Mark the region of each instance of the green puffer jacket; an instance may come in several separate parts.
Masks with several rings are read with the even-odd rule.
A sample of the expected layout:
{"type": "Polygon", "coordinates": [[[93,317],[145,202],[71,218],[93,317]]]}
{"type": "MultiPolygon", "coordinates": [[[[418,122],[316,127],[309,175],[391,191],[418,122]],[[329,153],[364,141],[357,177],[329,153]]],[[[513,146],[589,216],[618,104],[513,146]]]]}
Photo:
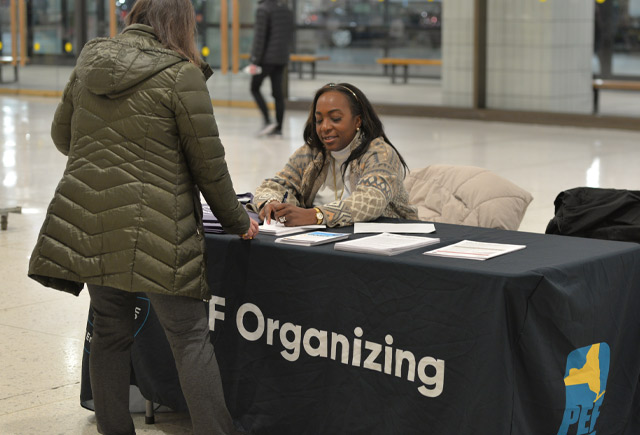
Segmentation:
{"type": "Polygon", "coordinates": [[[205,267],[205,248],[198,188],[227,233],[242,234],[249,229],[249,218],[237,199],[228,171],[205,80],[211,75],[211,68],[202,70],[175,52],[162,47],[150,26],[131,25],[120,35],[112,39],[100,38],[86,43],[55,114],[52,126],[52,138],[57,148],[68,157],[67,165],[49,208],[29,264],[29,276],[46,286],[76,294],[82,290],[83,283],[97,284],[134,292],[149,292],[209,299],[205,267]]]}

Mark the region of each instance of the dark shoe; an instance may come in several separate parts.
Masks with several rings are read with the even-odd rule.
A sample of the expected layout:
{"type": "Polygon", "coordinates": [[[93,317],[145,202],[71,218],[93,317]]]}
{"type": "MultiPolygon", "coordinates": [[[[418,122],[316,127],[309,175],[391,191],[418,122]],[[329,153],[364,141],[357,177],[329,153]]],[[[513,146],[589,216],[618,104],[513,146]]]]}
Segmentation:
{"type": "Polygon", "coordinates": [[[276,129],[267,134],[268,137],[273,138],[281,139],[282,137],[282,132],[280,129],[276,129]]]}

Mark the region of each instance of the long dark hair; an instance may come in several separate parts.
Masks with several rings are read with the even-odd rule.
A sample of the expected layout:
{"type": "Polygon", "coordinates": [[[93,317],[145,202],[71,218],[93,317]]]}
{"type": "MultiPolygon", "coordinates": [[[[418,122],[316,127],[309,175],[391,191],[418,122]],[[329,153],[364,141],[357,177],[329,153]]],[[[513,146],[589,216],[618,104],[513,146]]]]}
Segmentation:
{"type": "Polygon", "coordinates": [[[303,136],[304,140],[310,147],[321,151],[324,159],[326,156],[326,151],[322,142],[317,134],[315,126],[315,111],[318,99],[323,94],[330,91],[337,91],[346,96],[353,117],[360,115],[361,119],[360,132],[362,141],[351,153],[342,166],[342,173],[343,177],[350,162],[357,159],[366,153],[372,140],[381,137],[392,147],[398,156],[404,168],[405,175],[408,170],[408,167],[405,161],[398,151],[385,134],[382,123],[370,102],[362,91],[352,84],[346,83],[330,83],[317,90],[311,106],[309,115],[304,127],[303,136]]]}
{"type": "Polygon", "coordinates": [[[191,0],[137,0],[125,20],[126,25],[137,24],[143,24],[151,26],[164,47],[177,52],[198,66],[202,66],[202,60],[197,50],[195,41],[196,29],[195,14],[191,0]]]}

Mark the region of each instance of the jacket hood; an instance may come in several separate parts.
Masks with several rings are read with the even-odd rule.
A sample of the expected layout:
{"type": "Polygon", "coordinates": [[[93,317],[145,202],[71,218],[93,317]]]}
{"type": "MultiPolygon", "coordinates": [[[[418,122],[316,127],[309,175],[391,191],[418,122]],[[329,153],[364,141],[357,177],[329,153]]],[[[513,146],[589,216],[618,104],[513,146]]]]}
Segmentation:
{"type": "Polygon", "coordinates": [[[81,80],[88,90],[97,95],[105,95],[113,98],[121,95],[140,83],[161,71],[179,62],[189,61],[176,52],[163,47],[154,32],[152,27],[140,24],[136,24],[128,27],[119,35],[113,38],[97,38],[87,43],[79,56],[76,68],[76,76],[81,80]]]}

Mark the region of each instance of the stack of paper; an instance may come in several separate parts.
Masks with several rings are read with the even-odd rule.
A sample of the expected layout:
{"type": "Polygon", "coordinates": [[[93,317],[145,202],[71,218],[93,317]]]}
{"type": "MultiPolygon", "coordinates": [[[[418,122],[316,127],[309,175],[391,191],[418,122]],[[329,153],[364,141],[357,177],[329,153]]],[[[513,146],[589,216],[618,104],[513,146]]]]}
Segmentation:
{"type": "Polygon", "coordinates": [[[327,227],[324,225],[314,225],[298,226],[288,227],[281,223],[276,221],[275,219],[271,219],[271,223],[266,225],[266,222],[259,226],[259,233],[271,235],[280,236],[297,233],[314,229],[323,229],[327,227]]]}
{"type": "Polygon", "coordinates": [[[525,248],[527,245],[517,245],[494,243],[479,242],[464,240],[463,241],[447,246],[422,253],[428,255],[477,260],[484,260],[525,248]]]}
{"type": "Polygon", "coordinates": [[[434,224],[428,223],[388,223],[366,222],[356,222],[354,225],[354,234],[359,233],[384,233],[382,232],[391,233],[410,233],[423,234],[436,232],[434,224]]]}
{"type": "Polygon", "coordinates": [[[281,243],[292,244],[304,246],[313,246],[345,239],[348,238],[349,234],[343,233],[337,233],[318,231],[311,232],[275,239],[275,243],[281,243]]]}
{"type": "Polygon", "coordinates": [[[333,247],[337,250],[366,253],[389,256],[397,254],[436,243],[439,243],[439,238],[431,238],[415,236],[410,236],[386,233],[382,233],[376,235],[343,242],[336,243],[333,247]]]}
{"type": "MultiPolygon", "coordinates": [[[[206,233],[213,233],[220,234],[225,233],[221,224],[211,210],[209,206],[201,196],[203,216],[203,228],[206,233]]],[[[237,194],[238,201],[245,206],[252,200],[254,194],[248,193],[244,193],[242,194],[237,194]]],[[[255,220],[259,220],[258,214],[250,210],[245,208],[249,217],[255,220]]]]}

